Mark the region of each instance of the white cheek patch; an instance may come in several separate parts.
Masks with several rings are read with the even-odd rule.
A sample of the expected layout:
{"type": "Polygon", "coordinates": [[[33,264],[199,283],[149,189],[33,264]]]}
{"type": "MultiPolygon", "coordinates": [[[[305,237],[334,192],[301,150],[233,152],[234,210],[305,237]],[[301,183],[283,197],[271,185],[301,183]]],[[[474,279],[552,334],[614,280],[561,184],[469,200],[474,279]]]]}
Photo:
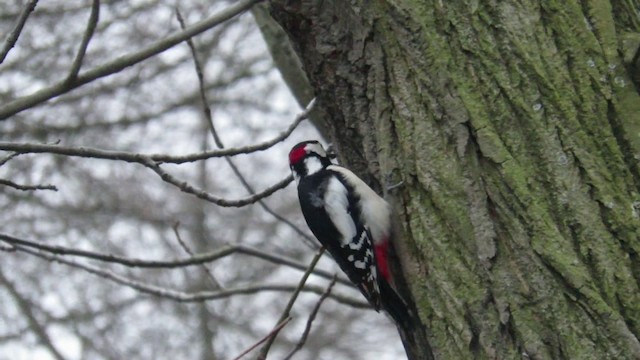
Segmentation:
{"type": "Polygon", "coordinates": [[[321,162],[317,157],[313,156],[304,159],[304,162],[307,172],[306,176],[314,174],[323,169],[323,166],[321,162]]]}

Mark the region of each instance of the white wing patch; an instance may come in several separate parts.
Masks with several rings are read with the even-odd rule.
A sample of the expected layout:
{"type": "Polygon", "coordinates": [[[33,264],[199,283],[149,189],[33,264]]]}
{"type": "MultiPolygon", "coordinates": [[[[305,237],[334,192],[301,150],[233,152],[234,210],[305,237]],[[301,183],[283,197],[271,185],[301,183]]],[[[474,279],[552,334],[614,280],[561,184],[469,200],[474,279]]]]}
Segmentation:
{"type": "Polygon", "coordinates": [[[344,246],[350,242],[356,235],[356,227],[351,215],[348,211],[349,205],[347,195],[347,190],[341,182],[337,178],[331,177],[328,182],[324,198],[325,209],[329,217],[341,235],[340,243],[344,246]]]}
{"type": "Polygon", "coordinates": [[[355,267],[361,269],[366,269],[366,265],[368,265],[363,261],[355,261],[354,264],[355,267]]]}
{"type": "Polygon", "coordinates": [[[372,242],[375,244],[389,237],[390,221],[390,208],[387,202],[373,191],[369,186],[352,172],[347,169],[337,165],[331,165],[326,168],[339,173],[344,176],[348,183],[352,184],[360,200],[361,209],[360,209],[363,220],[369,227],[372,237],[372,242]]]}

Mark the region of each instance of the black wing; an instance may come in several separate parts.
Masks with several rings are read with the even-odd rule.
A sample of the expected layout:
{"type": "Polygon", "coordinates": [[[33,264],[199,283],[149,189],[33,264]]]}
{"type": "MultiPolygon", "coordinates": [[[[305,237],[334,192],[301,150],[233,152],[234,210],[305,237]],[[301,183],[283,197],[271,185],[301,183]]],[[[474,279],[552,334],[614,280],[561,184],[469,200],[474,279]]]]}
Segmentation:
{"type": "Polygon", "coordinates": [[[355,199],[349,199],[351,193],[341,178],[330,172],[322,171],[316,174],[302,178],[298,186],[298,193],[303,214],[308,225],[315,236],[329,252],[336,262],[349,278],[359,289],[376,310],[380,310],[380,291],[378,286],[377,271],[370,230],[362,226],[356,217],[359,209],[355,209],[355,199]]]}

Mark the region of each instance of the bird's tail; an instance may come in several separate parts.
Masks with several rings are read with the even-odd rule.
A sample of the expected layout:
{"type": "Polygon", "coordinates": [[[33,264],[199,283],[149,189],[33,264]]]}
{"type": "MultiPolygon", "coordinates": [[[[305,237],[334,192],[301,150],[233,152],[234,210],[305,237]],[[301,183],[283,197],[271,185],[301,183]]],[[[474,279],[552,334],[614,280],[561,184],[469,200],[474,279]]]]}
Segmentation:
{"type": "Polygon", "coordinates": [[[379,285],[381,296],[381,301],[383,309],[388,313],[398,326],[407,331],[412,331],[416,326],[418,320],[416,316],[403,299],[389,283],[383,279],[379,280],[379,285]]]}

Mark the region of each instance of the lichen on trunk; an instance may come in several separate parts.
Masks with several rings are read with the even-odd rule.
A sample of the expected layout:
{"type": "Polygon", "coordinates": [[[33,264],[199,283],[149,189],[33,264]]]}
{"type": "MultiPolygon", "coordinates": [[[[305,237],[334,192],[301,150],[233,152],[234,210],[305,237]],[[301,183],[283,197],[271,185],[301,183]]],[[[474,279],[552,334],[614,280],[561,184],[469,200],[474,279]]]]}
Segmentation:
{"type": "Polygon", "coordinates": [[[425,325],[430,354],[408,351],[409,358],[434,358],[640,359],[640,215],[640,171],[640,98],[635,80],[640,27],[638,2],[480,1],[459,2],[427,1],[270,1],[272,15],[290,35],[321,106],[331,118],[331,136],[340,151],[341,160],[380,191],[391,183],[404,182],[393,194],[401,235],[394,243],[404,270],[397,281],[405,283],[425,325]]]}

